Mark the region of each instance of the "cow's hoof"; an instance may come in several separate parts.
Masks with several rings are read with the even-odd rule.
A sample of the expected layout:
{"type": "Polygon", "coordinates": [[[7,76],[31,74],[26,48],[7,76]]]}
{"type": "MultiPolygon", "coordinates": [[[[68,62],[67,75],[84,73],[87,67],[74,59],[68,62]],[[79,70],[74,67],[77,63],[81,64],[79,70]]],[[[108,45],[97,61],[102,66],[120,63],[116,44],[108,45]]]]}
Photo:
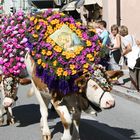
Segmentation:
{"type": "Polygon", "coordinates": [[[8,120],[7,121],[7,125],[11,125],[15,124],[15,121],[13,117],[12,119],[8,120]]]}
{"type": "Polygon", "coordinates": [[[42,138],[42,140],[51,140],[51,136],[49,135],[46,136],[45,134],[42,138]]]}
{"type": "Polygon", "coordinates": [[[2,117],[0,120],[0,125],[1,127],[4,123],[4,119],[2,117]]]}

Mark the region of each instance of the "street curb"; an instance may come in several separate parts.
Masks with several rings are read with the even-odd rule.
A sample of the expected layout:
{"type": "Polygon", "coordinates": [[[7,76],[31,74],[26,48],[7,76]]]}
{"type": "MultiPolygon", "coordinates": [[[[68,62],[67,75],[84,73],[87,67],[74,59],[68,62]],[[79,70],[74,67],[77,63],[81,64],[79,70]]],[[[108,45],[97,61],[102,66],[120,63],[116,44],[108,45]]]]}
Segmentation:
{"type": "Polygon", "coordinates": [[[125,88],[126,91],[121,90],[122,89],[120,88],[119,87],[118,85],[118,89],[120,89],[120,90],[119,90],[113,89],[111,93],[113,94],[124,98],[135,103],[140,104],[140,93],[138,93],[138,92],[134,94],[135,93],[130,93],[129,91],[129,94],[125,88]]]}

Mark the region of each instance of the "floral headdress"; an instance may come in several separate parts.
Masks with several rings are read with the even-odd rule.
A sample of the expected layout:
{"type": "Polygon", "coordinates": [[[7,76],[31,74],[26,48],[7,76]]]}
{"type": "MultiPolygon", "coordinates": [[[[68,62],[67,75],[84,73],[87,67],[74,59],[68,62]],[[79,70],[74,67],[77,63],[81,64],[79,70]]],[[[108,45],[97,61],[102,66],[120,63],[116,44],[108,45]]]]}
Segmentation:
{"type": "Polygon", "coordinates": [[[79,71],[83,73],[88,72],[93,72],[92,64],[94,63],[97,64],[99,60],[99,56],[98,56],[101,45],[98,35],[94,31],[90,31],[84,26],[79,22],[75,21],[71,16],[68,16],[63,13],[55,12],[51,10],[46,10],[48,11],[42,12],[31,16],[28,25],[27,23],[29,35],[28,33],[29,46],[31,54],[35,61],[37,66],[37,75],[40,76],[43,81],[51,88],[55,87],[56,82],[56,88],[61,89],[63,93],[67,93],[73,91],[73,81],[78,75],[79,71]],[[63,43],[64,39],[58,37],[63,34],[66,38],[65,43],[63,43]],[[73,42],[74,46],[73,47],[72,42],[69,41],[71,37],[73,42]],[[71,45],[68,44],[71,43],[71,45]],[[71,90],[70,89],[71,86],[71,90]]]}
{"type": "Polygon", "coordinates": [[[106,73],[106,72],[105,68],[101,65],[96,65],[94,68],[94,73],[92,74],[92,78],[97,84],[98,82],[98,86],[99,84],[101,88],[105,91],[106,91],[110,92],[112,89],[112,84],[110,83],[110,79],[106,73]]]}
{"type": "Polygon", "coordinates": [[[25,71],[24,57],[26,52],[27,46],[27,38],[25,37],[26,23],[26,17],[22,11],[20,11],[12,15],[3,17],[2,19],[2,23],[0,26],[0,47],[0,66],[2,70],[5,75],[11,74],[17,76],[19,76],[24,69],[25,71]]]}

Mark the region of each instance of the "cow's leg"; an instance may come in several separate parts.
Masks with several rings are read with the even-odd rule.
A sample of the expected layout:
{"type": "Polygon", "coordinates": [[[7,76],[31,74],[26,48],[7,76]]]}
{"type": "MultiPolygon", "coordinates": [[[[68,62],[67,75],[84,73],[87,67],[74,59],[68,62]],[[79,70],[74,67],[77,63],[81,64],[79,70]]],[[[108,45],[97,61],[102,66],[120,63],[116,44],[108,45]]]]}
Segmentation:
{"type": "Polygon", "coordinates": [[[7,113],[7,124],[10,125],[15,123],[14,116],[13,117],[12,107],[8,107],[7,109],[6,107],[7,113]]]}
{"type": "Polygon", "coordinates": [[[54,106],[54,107],[61,119],[61,121],[63,125],[64,129],[63,136],[62,135],[61,140],[71,140],[71,138],[72,138],[70,133],[70,129],[72,122],[71,116],[66,106],[65,105],[61,105],[60,106],[59,101],[54,102],[53,100],[51,101],[54,106]]]}
{"type": "Polygon", "coordinates": [[[72,118],[73,122],[71,123],[73,124],[72,127],[72,140],[79,140],[80,139],[79,130],[79,125],[80,121],[81,111],[77,108],[78,109],[73,109],[72,118]]]}
{"type": "Polygon", "coordinates": [[[48,109],[40,93],[40,92],[36,87],[33,81],[32,82],[32,83],[34,90],[36,96],[39,102],[40,106],[41,119],[41,123],[42,129],[43,140],[51,140],[51,133],[49,129],[47,120],[48,114],[48,109]]]}
{"type": "Polygon", "coordinates": [[[1,106],[0,111],[0,126],[3,125],[4,121],[3,112],[3,108],[1,106]]]}

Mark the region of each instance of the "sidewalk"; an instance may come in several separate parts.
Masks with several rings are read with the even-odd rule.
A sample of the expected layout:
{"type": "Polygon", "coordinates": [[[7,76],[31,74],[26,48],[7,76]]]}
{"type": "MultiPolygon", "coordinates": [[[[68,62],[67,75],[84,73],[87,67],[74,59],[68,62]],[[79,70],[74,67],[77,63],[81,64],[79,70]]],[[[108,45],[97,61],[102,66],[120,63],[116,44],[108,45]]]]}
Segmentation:
{"type": "Polygon", "coordinates": [[[124,76],[122,78],[125,83],[124,85],[114,85],[113,88],[112,93],[116,95],[120,96],[124,98],[134,102],[140,104],[140,92],[138,92],[135,90],[130,89],[131,85],[131,83],[129,77],[129,72],[127,68],[125,68],[124,70],[123,68],[124,76]]]}

